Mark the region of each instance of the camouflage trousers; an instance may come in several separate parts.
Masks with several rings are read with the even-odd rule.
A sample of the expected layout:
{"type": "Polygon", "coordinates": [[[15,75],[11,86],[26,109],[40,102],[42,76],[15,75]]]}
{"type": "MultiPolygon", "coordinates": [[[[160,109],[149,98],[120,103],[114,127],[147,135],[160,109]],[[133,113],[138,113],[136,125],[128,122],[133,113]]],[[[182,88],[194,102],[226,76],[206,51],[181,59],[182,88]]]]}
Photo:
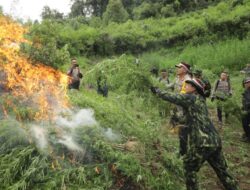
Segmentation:
{"type": "Polygon", "coordinates": [[[197,173],[205,161],[209,163],[216,173],[226,190],[239,190],[237,183],[233,178],[228,172],[227,169],[227,165],[221,149],[219,146],[219,148],[215,148],[205,147],[207,148],[202,148],[194,150],[189,150],[185,156],[184,157],[184,167],[185,171],[186,183],[187,190],[198,190],[197,173]]]}

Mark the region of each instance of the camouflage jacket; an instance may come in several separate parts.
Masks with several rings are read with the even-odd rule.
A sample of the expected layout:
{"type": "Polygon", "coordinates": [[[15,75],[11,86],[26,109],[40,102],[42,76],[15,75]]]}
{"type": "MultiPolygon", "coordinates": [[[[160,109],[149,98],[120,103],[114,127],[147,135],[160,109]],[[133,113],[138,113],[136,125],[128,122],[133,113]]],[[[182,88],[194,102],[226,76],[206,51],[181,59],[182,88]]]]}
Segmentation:
{"type": "Polygon", "coordinates": [[[201,147],[220,147],[221,145],[221,141],[220,137],[213,124],[209,117],[209,115],[207,107],[204,98],[200,96],[192,94],[175,94],[167,92],[157,92],[157,93],[162,99],[170,102],[174,104],[178,105],[182,107],[186,115],[188,131],[188,141],[189,149],[195,149],[201,147]]]}
{"type": "Polygon", "coordinates": [[[210,97],[211,91],[211,85],[208,79],[204,78],[201,79],[201,80],[204,84],[205,85],[204,88],[204,94],[206,98],[210,97]]]}
{"type": "Polygon", "coordinates": [[[250,89],[247,89],[247,91],[246,89],[242,95],[244,97],[242,98],[243,110],[249,112],[250,114],[250,89]]]}

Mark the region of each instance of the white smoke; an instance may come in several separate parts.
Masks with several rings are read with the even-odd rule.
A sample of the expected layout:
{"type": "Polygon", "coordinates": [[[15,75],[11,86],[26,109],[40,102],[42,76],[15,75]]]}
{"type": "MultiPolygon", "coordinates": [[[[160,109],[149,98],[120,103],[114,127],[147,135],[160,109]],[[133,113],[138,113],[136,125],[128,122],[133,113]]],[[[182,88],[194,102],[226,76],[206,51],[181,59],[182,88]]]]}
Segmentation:
{"type": "Polygon", "coordinates": [[[94,117],[94,113],[92,109],[82,109],[75,113],[71,111],[67,111],[68,113],[67,117],[59,116],[56,119],[56,123],[58,126],[71,128],[82,127],[89,126],[93,126],[97,125],[97,123],[94,117]]]}
{"type": "Polygon", "coordinates": [[[120,139],[120,135],[117,134],[113,132],[111,128],[108,128],[108,129],[104,131],[104,135],[107,139],[111,141],[115,141],[120,139]]]}
{"type": "Polygon", "coordinates": [[[82,147],[75,142],[74,143],[73,137],[68,135],[65,135],[61,137],[62,138],[58,140],[58,143],[65,145],[68,149],[75,151],[82,152],[84,151],[82,147]]]}
{"type": "Polygon", "coordinates": [[[31,134],[33,137],[35,141],[38,148],[42,149],[46,149],[48,146],[47,130],[46,129],[39,126],[32,126],[30,130],[31,134]]]}
{"type": "Polygon", "coordinates": [[[64,146],[75,155],[81,155],[81,158],[83,158],[86,152],[86,148],[79,144],[75,137],[77,137],[77,133],[76,129],[95,126],[98,128],[105,138],[111,141],[116,141],[120,139],[120,135],[114,132],[111,128],[105,129],[101,128],[98,124],[94,117],[94,111],[91,109],[81,109],[76,111],[74,110],[69,110],[56,114],[58,115],[53,122],[45,126],[44,124],[31,126],[30,132],[38,148],[44,151],[48,150],[48,147],[53,148],[56,144],[60,144],[64,146]]]}
{"type": "Polygon", "coordinates": [[[54,138],[55,138],[53,142],[62,144],[70,150],[79,152],[84,153],[84,148],[75,142],[74,137],[74,129],[78,127],[94,126],[98,124],[94,117],[94,113],[92,109],[82,109],[78,111],[67,110],[66,112],[58,114],[54,122],[54,126],[53,124],[48,127],[49,126],[39,125],[35,125],[31,126],[30,132],[35,141],[37,147],[43,150],[45,150],[49,145],[49,128],[53,127],[55,129],[57,134],[54,138]]]}

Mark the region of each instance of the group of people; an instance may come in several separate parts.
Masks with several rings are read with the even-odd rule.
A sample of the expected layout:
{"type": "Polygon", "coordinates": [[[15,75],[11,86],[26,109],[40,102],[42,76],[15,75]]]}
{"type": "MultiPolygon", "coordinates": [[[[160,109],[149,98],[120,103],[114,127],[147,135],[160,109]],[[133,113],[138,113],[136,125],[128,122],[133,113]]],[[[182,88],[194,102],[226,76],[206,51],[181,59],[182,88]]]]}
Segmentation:
{"type": "MultiPolygon", "coordinates": [[[[232,94],[232,90],[228,73],[225,71],[222,72],[219,79],[215,83],[213,90],[212,89],[209,81],[202,76],[202,70],[196,70],[191,73],[191,66],[185,62],[181,62],[176,65],[176,80],[171,83],[166,69],[162,69],[159,81],[165,84],[166,89],[172,89],[174,92],[170,90],[163,91],[156,87],[151,87],[151,91],[159,97],[166,101],[171,102],[177,106],[173,109],[171,123],[179,127],[180,150],[179,155],[183,157],[187,190],[198,190],[197,173],[205,161],[209,163],[215,171],[226,190],[239,190],[238,184],[228,172],[227,164],[222,151],[222,145],[220,136],[210,118],[205,99],[211,97],[211,101],[218,100],[217,109],[217,114],[219,123],[222,124],[222,105],[220,102],[226,101],[232,94]]],[[[250,77],[246,77],[243,82],[243,85],[245,89],[242,99],[243,106],[242,123],[245,133],[244,138],[250,142],[250,77]]],[[[83,76],[77,63],[76,59],[72,59],[72,63],[70,68],[67,73],[70,77],[69,89],[79,89],[80,81],[83,76]]],[[[98,89],[101,93],[101,81],[99,78],[97,82],[98,89]]],[[[156,76],[156,68],[150,72],[156,76]]],[[[224,115],[228,118],[228,112],[224,115]]]]}
{"type": "MultiPolygon", "coordinates": [[[[230,80],[229,75],[227,71],[222,71],[218,80],[215,80],[213,90],[210,83],[208,79],[203,76],[202,70],[197,69],[192,72],[189,64],[183,62],[175,66],[177,67],[176,74],[177,78],[174,82],[170,82],[168,73],[166,69],[162,69],[160,73],[159,81],[165,84],[166,89],[172,89],[174,92],[183,94],[185,91],[185,81],[189,79],[199,79],[204,87],[204,98],[211,98],[212,102],[216,101],[217,109],[217,116],[220,129],[224,125],[223,116],[223,111],[225,116],[225,122],[227,122],[229,114],[227,109],[223,108],[227,101],[232,95],[232,89],[230,80]]],[[[250,64],[240,72],[246,75],[245,79],[243,82],[243,86],[246,90],[242,98],[242,105],[243,109],[249,109],[242,112],[244,113],[248,113],[250,109],[245,106],[250,104],[249,95],[247,92],[248,90],[248,80],[250,76],[250,64]]],[[[248,129],[245,125],[249,125],[249,120],[247,120],[247,116],[245,117],[246,114],[242,114],[242,123],[245,133],[243,136],[244,141],[250,142],[250,137],[249,139],[250,134],[248,129]]],[[[177,111],[173,114],[172,121],[174,124],[176,120],[183,120],[182,112],[177,108],[173,111],[177,111]]],[[[181,124],[184,123],[180,121],[177,123],[181,124]]]]}
{"type": "MultiPolygon", "coordinates": [[[[220,79],[216,81],[213,90],[211,90],[211,86],[208,80],[203,78],[201,70],[197,70],[192,73],[190,65],[184,62],[182,62],[176,65],[176,80],[172,83],[169,81],[167,72],[165,69],[161,70],[161,75],[159,81],[164,83],[167,89],[173,89],[174,93],[169,90],[163,91],[156,87],[151,87],[151,91],[162,99],[167,101],[176,105],[176,106],[172,114],[171,122],[175,125],[179,126],[179,130],[180,150],[179,155],[183,157],[186,181],[187,190],[198,190],[197,173],[205,161],[209,163],[215,171],[226,190],[238,190],[239,188],[236,182],[227,170],[227,164],[222,152],[222,148],[221,139],[210,118],[206,103],[206,98],[211,97],[211,101],[218,100],[217,113],[219,123],[222,123],[222,107],[220,103],[226,101],[232,94],[232,90],[228,74],[225,70],[220,74],[220,79]]],[[[245,133],[244,138],[250,140],[250,76],[244,79],[243,84],[245,89],[242,100],[243,106],[242,122],[245,133]]],[[[227,119],[228,114],[226,114],[227,119]]]]}

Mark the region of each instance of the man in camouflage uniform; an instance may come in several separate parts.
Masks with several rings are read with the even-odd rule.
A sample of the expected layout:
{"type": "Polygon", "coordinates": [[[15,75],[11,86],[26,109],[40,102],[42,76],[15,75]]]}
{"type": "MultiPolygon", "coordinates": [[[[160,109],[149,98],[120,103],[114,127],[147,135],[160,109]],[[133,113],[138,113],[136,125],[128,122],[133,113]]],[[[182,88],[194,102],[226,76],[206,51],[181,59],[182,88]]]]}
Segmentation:
{"type": "Polygon", "coordinates": [[[246,142],[250,142],[250,77],[248,77],[243,80],[243,85],[245,89],[244,93],[242,95],[242,111],[243,109],[242,118],[242,123],[243,129],[245,133],[242,138],[243,138],[242,140],[246,142]]]}
{"type": "Polygon", "coordinates": [[[204,88],[201,81],[197,79],[186,80],[186,94],[175,94],[168,92],[162,92],[157,88],[151,86],[151,91],[158,96],[164,100],[168,101],[177,105],[181,106],[186,114],[187,118],[188,136],[188,147],[187,152],[183,159],[184,159],[184,167],[185,171],[186,183],[187,190],[198,190],[197,173],[205,161],[209,163],[215,171],[220,180],[224,186],[226,190],[240,190],[236,182],[231,175],[227,172],[227,165],[225,159],[223,155],[222,150],[221,140],[219,135],[209,117],[208,111],[204,97],[204,88]]]}

